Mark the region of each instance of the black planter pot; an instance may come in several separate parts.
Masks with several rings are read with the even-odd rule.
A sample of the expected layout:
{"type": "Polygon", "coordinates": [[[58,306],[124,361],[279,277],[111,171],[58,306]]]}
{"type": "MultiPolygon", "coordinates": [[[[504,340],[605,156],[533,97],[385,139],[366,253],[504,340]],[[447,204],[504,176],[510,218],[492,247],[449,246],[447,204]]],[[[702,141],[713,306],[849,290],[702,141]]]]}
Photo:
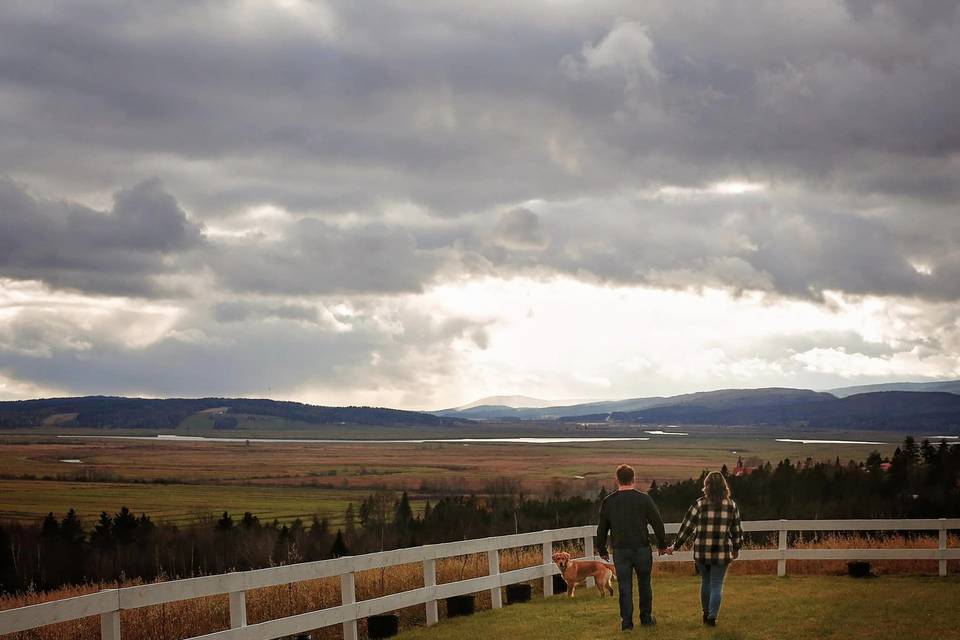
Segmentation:
{"type": "Polygon", "coordinates": [[[865,578],[872,577],[871,566],[869,562],[863,561],[852,561],[847,563],[848,571],[849,576],[857,578],[865,578]]]}
{"type": "Polygon", "coordinates": [[[531,601],[532,591],[532,587],[528,584],[511,584],[506,586],[507,604],[511,604],[527,602],[531,601]]]}
{"type": "Polygon", "coordinates": [[[399,616],[392,614],[384,614],[382,615],[371,616],[367,618],[367,623],[368,637],[373,640],[392,637],[398,634],[399,628],[399,616]]]}
{"type": "Polygon", "coordinates": [[[553,574],[553,591],[554,595],[559,595],[567,593],[567,584],[561,575],[557,574],[553,574]]]}
{"type": "Polygon", "coordinates": [[[475,610],[475,595],[461,595],[446,598],[447,616],[452,618],[453,617],[469,615],[473,614],[475,610]]]}

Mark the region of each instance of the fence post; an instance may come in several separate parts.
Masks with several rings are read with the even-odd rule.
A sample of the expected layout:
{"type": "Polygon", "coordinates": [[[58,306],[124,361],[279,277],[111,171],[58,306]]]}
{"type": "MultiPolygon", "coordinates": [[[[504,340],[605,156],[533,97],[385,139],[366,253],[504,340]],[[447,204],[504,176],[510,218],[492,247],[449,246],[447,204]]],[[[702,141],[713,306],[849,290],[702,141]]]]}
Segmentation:
{"type": "Polygon", "coordinates": [[[543,587],[544,597],[553,596],[553,577],[552,566],[553,544],[549,532],[545,531],[542,546],[543,562],[544,568],[543,587]]]}
{"type": "MultiPolygon", "coordinates": [[[[500,564],[499,549],[488,550],[488,563],[489,569],[488,574],[491,576],[498,576],[500,572],[500,564]]],[[[494,609],[502,608],[502,592],[499,585],[490,590],[491,600],[491,607],[494,609]]]]}
{"type": "Polygon", "coordinates": [[[247,626],[247,617],[245,595],[245,591],[229,592],[230,624],[232,628],[237,628],[247,626]]]}
{"type": "Polygon", "coordinates": [[[101,636],[101,640],[121,640],[121,630],[119,610],[102,613],[100,616],[101,636]]]}
{"type": "MultiPolygon", "coordinates": [[[[355,581],[355,574],[352,572],[340,575],[341,585],[341,601],[342,605],[354,604],[356,602],[355,581]]],[[[344,640],[357,640],[358,636],[357,620],[355,619],[343,623],[343,636],[344,640]]]]}
{"type": "MultiPolygon", "coordinates": [[[[428,558],[423,561],[424,583],[424,587],[436,587],[436,560],[432,558],[428,558]]],[[[427,626],[431,626],[437,624],[438,620],[438,604],[436,600],[430,600],[425,603],[426,611],[426,622],[427,626]]]]}
{"type": "MultiPolygon", "coordinates": [[[[584,537],[584,557],[591,560],[594,556],[593,536],[589,535],[584,537]]],[[[595,587],[595,580],[592,576],[587,578],[586,583],[587,589],[595,587]]]]}
{"type": "Polygon", "coordinates": [[[781,519],[780,522],[780,527],[778,535],[778,549],[780,553],[780,558],[778,561],[778,576],[783,578],[786,574],[786,558],[785,558],[787,547],[787,532],[786,528],[787,524],[787,520],[781,519]]]}
{"type": "Polygon", "coordinates": [[[941,557],[938,564],[939,568],[939,576],[943,577],[947,576],[948,570],[947,565],[947,561],[945,556],[945,552],[947,548],[947,539],[946,518],[940,518],[939,537],[939,542],[938,546],[940,551],[941,557]]]}

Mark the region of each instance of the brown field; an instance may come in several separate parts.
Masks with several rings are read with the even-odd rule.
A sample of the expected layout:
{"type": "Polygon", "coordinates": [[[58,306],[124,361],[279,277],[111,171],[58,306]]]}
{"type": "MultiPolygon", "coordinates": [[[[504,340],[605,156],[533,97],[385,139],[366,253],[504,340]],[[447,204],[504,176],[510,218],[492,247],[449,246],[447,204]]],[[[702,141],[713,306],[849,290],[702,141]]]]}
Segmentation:
{"type": "MultiPolygon", "coordinates": [[[[336,523],[348,502],[357,502],[374,489],[408,490],[416,503],[447,493],[485,492],[507,482],[529,494],[595,495],[601,486],[611,487],[613,467],[624,461],[635,466],[641,485],[696,477],[703,470],[735,465],[738,455],[754,460],[805,459],[862,459],[874,448],[888,455],[902,438],[901,433],[845,434],[840,438],[879,441],[885,445],[807,445],[774,441],[785,433],[743,429],[720,430],[700,428],[687,430],[689,437],[651,435],[639,430],[630,435],[649,437],[649,441],[577,444],[379,443],[246,443],[131,440],[64,439],[51,435],[0,435],[0,519],[35,520],[50,511],[60,514],[73,507],[86,517],[125,506],[163,520],[182,521],[213,513],[251,511],[262,518],[287,521],[319,514],[336,523]]],[[[815,433],[803,437],[830,438],[830,433],[815,433]]]]}
{"type": "MultiPolygon", "coordinates": [[[[227,628],[229,617],[227,596],[217,596],[127,611],[122,614],[123,636],[147,640],[165,640],[186,638],[227,628]]],[[[250,624],[340,604],[339,580],[332,578],[252,591],[247,594],[248,620],[250,624]]],[[[388,568],[382,575],[378,569],[357,574],[357,598],[362,600],[423,587],[422,567],[418,564],[388,568]]],[[[933,537],[880,539],[855,536],[839,536],[815,542],[799,543],[795,546],[805,548],[935,548],[938,542],[933,537]]],[[[49,626],[35,631],[0,636],[1,640],[94,640],[99,637],[99,621],[93,617],[75,622],[49,626]]],[[[438,564],[438,583],[444,583],[487,574],[486,554],[441,560],[438,564]]],[[[0,597],[0,610],[64,598],[117,586],[110,584],[67,588],[48,593],[0,597]]],[[[880,561],[871,564],[879,575],[936,575],[936,561],[880,561]]],[[[788,574],[793,575],[841,575],[847,570],[843,561],[788,562],[788,574]]],[[[540,549],[518,549],[501,553],[501,572],[541,563],[540,549]]],[[[734,562],[730,575],[770,575],[776,572],[776,561],[734,562]]],[[[689,576],[693,572],[691,563],[657,563],[653,574],[667,581],[670,576],[689,576]]],[[[402,626],[407,629],[424,623],[423,606],[399,610],[402,626]]],[[[315,631],[312,638],[340,638],[338,627],[315,631]]],[[[489,592],[478,593],[477,604],[480,609],[490,608],[489,592]]],[[[952,547],[960,546],[960,536],[951,536],[948,545],[952,547]]],[[[950,573],[960,570],[960,561],[950,561],[950,573]]],[[[582,554],[576,546],[565,547],[576,555],[582,554]]],[[[538,592],[540,581],[534,581],[534,590],[538,592]]],[[[445,615],[441,600],[440,615],[445,615]]]]}

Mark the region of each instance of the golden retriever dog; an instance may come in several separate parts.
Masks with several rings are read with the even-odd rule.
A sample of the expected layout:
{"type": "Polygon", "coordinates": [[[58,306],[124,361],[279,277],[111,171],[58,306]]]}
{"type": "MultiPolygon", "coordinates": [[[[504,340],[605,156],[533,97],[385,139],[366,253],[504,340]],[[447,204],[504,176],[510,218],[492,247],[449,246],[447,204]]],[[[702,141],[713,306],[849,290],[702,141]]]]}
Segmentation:
{"type": "Polygon", "coordinates": [[[608,591],[610,595],[614,595],[614,591],[610,581],[616,580],[616,572],[613,564],[600,561],[572,559],[570,554],[566,552],[555,552],[551,558],[559,568],[561,575],[567,584],[569,597],[573,597],[578,583],[584,581],[589,577],[594,577],[597,590],[604,597],[608,591]]]}

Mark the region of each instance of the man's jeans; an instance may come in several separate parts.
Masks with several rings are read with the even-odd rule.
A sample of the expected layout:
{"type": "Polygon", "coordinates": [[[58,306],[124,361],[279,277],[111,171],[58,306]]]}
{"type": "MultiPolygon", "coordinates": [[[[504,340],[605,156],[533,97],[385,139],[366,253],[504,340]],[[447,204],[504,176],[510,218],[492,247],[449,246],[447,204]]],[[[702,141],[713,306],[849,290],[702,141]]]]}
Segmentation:
{"type": "Polygon", "coordinates": [[[707,564],[697,562],[697,568],[701,578],[701,598],[702,608],[709,618],[715,620],[718,616],[721,604],[723,585],[728,564],[707,564]]]}
{"type": "Polygon", "coordinates": [[[619,593],[619,601],[621,621],[624,627],[631,627],[633,623],[633,574],[636,573],[639,589],[640,622],[649,622],[652,618],[652,598],[651,574],[653,563],[652,549],[648,546],[640,548],[617,548],[613,550],[614,564],[616,568],[619,593]]]}

